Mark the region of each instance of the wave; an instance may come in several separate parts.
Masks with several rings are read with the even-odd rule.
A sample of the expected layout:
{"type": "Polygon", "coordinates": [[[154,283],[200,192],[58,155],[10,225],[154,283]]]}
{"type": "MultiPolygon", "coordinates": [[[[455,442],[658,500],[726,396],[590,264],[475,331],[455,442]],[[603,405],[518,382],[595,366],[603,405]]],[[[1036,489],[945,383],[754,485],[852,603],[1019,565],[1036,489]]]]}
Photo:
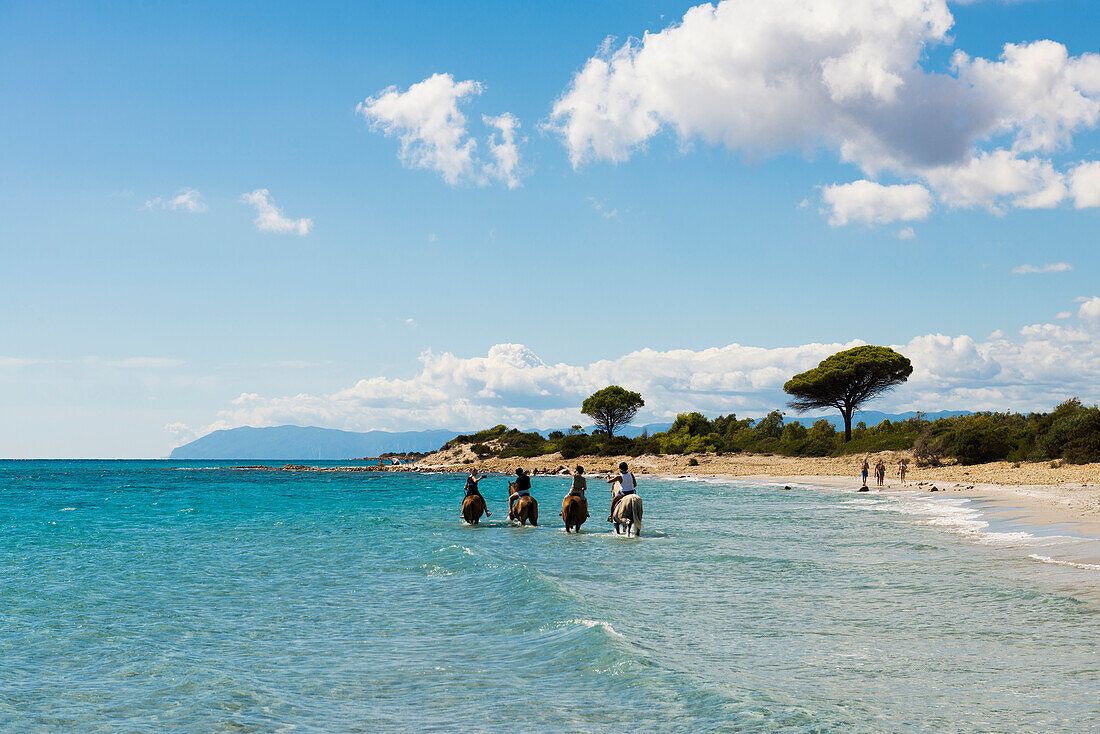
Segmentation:
{"type": "Polygon", "coordinates": [[[1036,554],[1031,554],[1027,557],[1046,564],[1075,568],[1085,570],[1100,570],[1100,564],[1093,564],[1069,561],[1036,554]]]}
{"type": "Polygon", "coordinates": [[[580,625],[590,629],[599,627],[604,631],[613,636],[621,639],[625,639],[624,635],[617,631],[610,623],[599,620],[581,619],[569,619],[560,624],[571,624],[580,625]]]}

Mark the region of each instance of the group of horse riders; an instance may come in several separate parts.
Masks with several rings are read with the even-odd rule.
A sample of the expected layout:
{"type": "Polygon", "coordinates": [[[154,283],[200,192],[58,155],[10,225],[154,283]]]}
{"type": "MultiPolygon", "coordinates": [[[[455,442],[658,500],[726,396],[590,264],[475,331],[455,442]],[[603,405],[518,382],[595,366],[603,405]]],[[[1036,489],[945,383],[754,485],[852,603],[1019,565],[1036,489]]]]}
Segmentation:
{"type": "MultiPolygon", "coordinates": [[[[537,525],[537,505],[531,497],[531,477],[525,469],[517,467],[515,471],[515,480],[509,483],[509,519],[519,520],[523,525],[528,520],[537,525]]],[[[571,475],[571,487],[563,501],[562,517],[565,521],[567,531],[572,527],[578,528],[589,516],[586,497],[587,483],[583,466],[577,465],[571,475]]],[[[485,478],[476,468],[470,470],[465,483],[465,496],[462,513],[464,519],[471,524],[476,524],[482,508],[487,517],[491,516],[484,497],[479,490],[479,482],[485,478]],[[469,499],[475,497],[481,502],[469,499]]],[[[617,531],[620,523],[615,516],[616,506],[626,497],[637,494],[637,480],[624,461],[619,464],[619,473],[606,479],[607,484],[611,484],[612,498],[610,514],[607,521],[615,523],[617,531]]],[[[640,501],[638,512],[640,516],[640,501]]]]}

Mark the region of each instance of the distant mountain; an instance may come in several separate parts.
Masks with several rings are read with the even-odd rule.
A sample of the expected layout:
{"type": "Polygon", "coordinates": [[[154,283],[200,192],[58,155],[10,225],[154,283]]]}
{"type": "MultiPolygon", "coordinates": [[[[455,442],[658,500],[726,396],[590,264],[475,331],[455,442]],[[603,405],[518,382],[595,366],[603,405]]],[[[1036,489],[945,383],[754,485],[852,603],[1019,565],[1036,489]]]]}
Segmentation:
{"type": "MultiPolygon", "coordinates": [[[[916,416],[917,412],[909,412],[897,414],[889,414],[876,411],[856,411],[853,416],[853,427],[862,420],[868,427],[873,427],[888,419],[892,422],[907,420],[916,416]]],[[[808,427],[818,420],[825,419],[835,427],[842,430],[844,426],[843,419],[838,412],[824,415],[812,416],[785,416],[785,422],[798,422],[808,427]]],[[[970,415],[972,411],[941,411],[932,413],[925,413],[924,417],[928,420],[965,415],[970,415]]]]}
{"type": "Polygon", "coordinates": [[[260,460],[283,459],[340,460],[375,456],[388,452],[432,452],[456,436],[459,432],[447,430],[433,430],[392,433],[383,431],[353,432],[331,429],[287,425],[261,428],[245,427],[215,431],[185,445],[175,448],[170,455],[170,459],[245,459],[260,460]]]}
{"type": "MultiPolygon", "coordinates": [[[[632,438],[640,436],[644,430],[650,435],[659,432],[667,431],[672,425],[671,421],[668,423],[656,423],[639,426],[630,425],[619,427],[616,431],[616,435],[632,438]]],[[[563,428],[559,429],[525,429],[525,432],[534,432],[538,433],[544,437],[548,437],[550,433],[559,430],[563,433],[568,433],[569,428],[563,428]]],[[[584,427],[585,432],[590,433],[597,427],[593,425],[584,427]]]]}

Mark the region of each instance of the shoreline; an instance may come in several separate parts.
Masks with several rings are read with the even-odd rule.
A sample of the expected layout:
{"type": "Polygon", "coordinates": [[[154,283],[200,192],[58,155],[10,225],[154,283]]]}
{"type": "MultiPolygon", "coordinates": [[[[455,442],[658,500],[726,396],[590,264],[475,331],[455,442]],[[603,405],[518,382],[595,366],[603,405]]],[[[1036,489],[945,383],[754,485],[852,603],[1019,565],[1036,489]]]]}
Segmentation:
{"type": "MultiPolygon", "coordinates": [[[[856,494],[863,482],[856,473],[863,456],[816,459],[753,455],[710,457],[696,455],[699,466],[689,466],[684,456],[579,457],[565,462],[558,454],[530,459],[492,459],[467,463],[427,463],[388,467],[339,466],[318,468],[295,463],[282,466],[240,466],[233,469],[304,472],[353,472],[372,471],[463,474],[476,467],[481,473],[507,478],[517,465],[526,467],[539,483],[550,476],[565,482],[561,470],[582,463],[589,478],[605,475],[622,460],[639,476],[643,494],[645,478],[767,483],[823,491],[835,491],[866,498],[891,497],[899,501],[898,509],[912,517],[914,522],[932,527],[966,542],[1007,552],[1032,565],[1033,579],[1100,606],[1100,482],[1010,483],[998,480],[1012,474],[1048,480],[1051,475],[1090,479],[1100,464],[1058,468],[994,464],[913,469],[904,485],[896,476],[887,478],[881,489],[871,480],[867,494],[856,494]]],[[[907,454],[899,451],[869,456],[872,464],[880,457],[891,467],[907,454]]]]}
{"type": "MultiPolygon", "coordinates": [[[[935,467],[918,467],[909,451],[892,451],[866,455],[872,465],[881,458],[889,470],[883,488],[879,489],[871,478],[869,486],[872,491],[909,491],[930,497],[963,497],[985,503],[996,518],[1043,527],[1062,527],[1080,535],[1100,540],[1100,464],[1074,465],[1054,465],[1049,463],[954,465],[935,467]],[[900,460],[908,459],[910,468],[904,486],[895,474],[900,460]]],[[[579,464],[589,476],[607,475],[623,460],[641,477],[750,479],[789,484],[811,484],[819,487],[854,490],[862,484],[857,472],[865,455],[858,454],[842,457],[796,457],[754,454],[716,454],[617,456],[583,456],[566,460],[556,453],[532,458],[478,459],[464,450],[435,453],[413,464],[394,466],[353,466],[313,467],[301,464],[278,466],[251,465],[231,468],[245,470],[332,472],[408,472],[463,473],[475,468],[481,473],[512,474],[517,466],[523,466],[536,477],[555,476],[579,464]]]]}

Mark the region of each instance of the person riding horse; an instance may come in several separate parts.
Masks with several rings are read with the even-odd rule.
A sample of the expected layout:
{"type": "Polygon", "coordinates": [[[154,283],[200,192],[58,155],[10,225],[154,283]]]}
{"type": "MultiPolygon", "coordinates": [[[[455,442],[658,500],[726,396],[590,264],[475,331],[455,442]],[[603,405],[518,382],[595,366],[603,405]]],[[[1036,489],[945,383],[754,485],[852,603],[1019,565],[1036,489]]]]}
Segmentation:
{"type": "MultiPolygon", "coordinates": [[[[484,503],[484,498],[479,491],[478,484],[485,476],[478,476],[477,469],[471,469],[465,483],[465,496],[467,497],[475,495],[481,497],[484,503]]],[[[488,511],[486,502],[486,507],[485,512],[487,517],[491,517],[491,512],[488,511]]]]}
{"type": "Polygon", "coordinates": [[[570,490],[562,500],[562,510],[560,514],[565,524],[566,532],[575,529],[578,533],[581,526],[590,515],[585,494],[587,487],[583,466],[578,465],[572,475],[572,481],[570,490]]]}
{"type": "Polygon", "coordinates": [[[515,472],[517,478],[514,484],[516,492],[509,497],[509,513],[511,514],[514,504],[519,497],[530,497],[531,482],[530,477],[522,468],[517,467],[515,472]]]}
{"type": "Polygon", "coordinates": [[[633,474],[629,471],[626,462],[619,463],[619,474],[613,477],[608,478],[607,482],[612,484],[612,497],[611,510],[608,518],[608,522],[614,522],[613,518],[615,507],[624,496],[636,493],[637,482],[633,474]],[[619,484],[618,492],[616,491],[615,484],[619,484]]]}

